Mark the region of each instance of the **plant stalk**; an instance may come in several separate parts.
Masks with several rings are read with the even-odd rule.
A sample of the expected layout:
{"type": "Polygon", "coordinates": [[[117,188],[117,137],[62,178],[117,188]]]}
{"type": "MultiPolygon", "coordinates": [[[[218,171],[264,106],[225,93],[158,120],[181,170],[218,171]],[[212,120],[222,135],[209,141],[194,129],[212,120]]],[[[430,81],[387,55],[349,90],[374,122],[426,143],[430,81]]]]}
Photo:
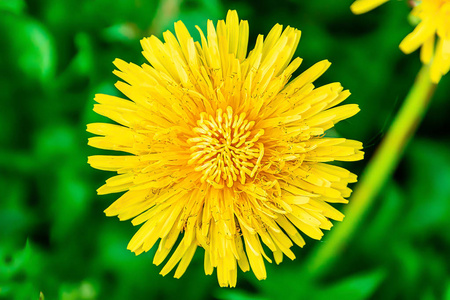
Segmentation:
{"type": "Polygon", "coordinates": [[[413,85],[404,102],[386,135],[371,160],[362,174],[359,182],[356,187],[348,205],[344,211],[345,217],[344,221],[338,224],[334,230],[332,230],[322,244],[315,248],[312,254],[306,262],[306,268],[316,278],[321,276],[333,263],[336,258],[340,255],[342,251],[352,239],[352,236],[364,217],[367,211],[385,183],[389,179],[396,168],[409,141],[415,132],[426,111],[431,98],[437,85],[431,82],[429,70],[429,66],[424,65],[419,72],[413,85]]]}

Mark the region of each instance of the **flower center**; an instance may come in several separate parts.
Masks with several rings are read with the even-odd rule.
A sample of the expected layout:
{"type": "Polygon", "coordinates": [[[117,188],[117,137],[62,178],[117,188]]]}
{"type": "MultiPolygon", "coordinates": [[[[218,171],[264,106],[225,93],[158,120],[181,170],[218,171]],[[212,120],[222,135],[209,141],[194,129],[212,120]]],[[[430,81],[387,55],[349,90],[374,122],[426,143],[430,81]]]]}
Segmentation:
{"type": "Polygon", "coordinates": [[[193,130],[199,136],[188,139],[188,143],[193,145],[190,149],[192,153],[188,162],[189,165],[196,164],[195,171],[200,171],[204,174],[201,179],[202,182],[208,182],[216,188],[222,188],[226,185],[231,188],[235,181],[239,180],[242,184],[245,184],[246,176],[254,177],[264,155],[264,147],[261,142],[257,143],[259,139],[264,133],[264,129],[252,130],[256,122],[245,120],[246,114],[234,115],[232,108],[228,106],[225,113],[222,109],[217,109],[215,118],[205,112],[201,113],[197,125],[193,130]]]}

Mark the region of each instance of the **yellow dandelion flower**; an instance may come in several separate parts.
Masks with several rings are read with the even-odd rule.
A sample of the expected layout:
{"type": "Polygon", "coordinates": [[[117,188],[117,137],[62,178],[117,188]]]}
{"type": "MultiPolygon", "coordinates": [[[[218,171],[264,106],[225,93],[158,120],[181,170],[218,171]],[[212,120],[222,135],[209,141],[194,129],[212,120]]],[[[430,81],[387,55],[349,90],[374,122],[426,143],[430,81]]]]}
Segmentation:
{"type": "Polygon", "coordinates": [[[300,232],[314,239],[322,238],[322,230],[332,228],[331,220],[342,220],[344,216],[328,203],[346,203],[351,191],[346,185],[356,181],[356,176],[345,169],[326,163],[333,161],[354,161],[363,159],[362,144],[352,139],[324,137],[325,131],[341,120],[351,117],[360,110],[355,103],[336,107],[351,94],[337,82],[316,88],[312,82],[324,73],[331,64],[325,60],[314,65],[289,83],[289,79],[302,61],[299,57],[291,61],[300,38],[300,30],[276,24],[266,38],[260,35],[253,50],[247,55],[249,29],[247,21],[239,21],[236,11],[229,11],[226,20],[218,21],[217,28],[208,20],[206,37],[198,27],[202,43],[195,42],[181,21],[175,23],[175,36],[169,30],[163,34],[164,43],[154,36],[142,39],[143,54],[150,64],[140,66],[117,59],[114,63],[119,70],[114,72],[121,80],[115,85],[129,100],[102,94],[96,95],[94,111],[115,121],[120,125],[97,123],[89,124],[87,130],[99,136],[89,138],[89,145],[103,149],[125,152],[130,155],[90,156],[88,162],[92,167],[118,173],[98,189],[98,194],[126,192],[104,212],[108,216],[117,216],[122,220],[132,219],[134,225],[143,224],[128,244],[128,249],[138,254],[149,250],[160,240],[153,262],[158,265],[170,256],[160,273],[165,276],[178,264],[174,277],[179,278],[184,273],[198,246],[204,249],[204,270],[210,275],[216,267],[220,286],[236,286],[238,265],[243,271],[252,270],[259,280],[267,278],[263,259],[272,262],[263,245],[272,251],[275,262],[280,263],[285,255],[291,259],[296,258],[290,248],[294,243],[301,247],[306,244],[300,232]]]}
{"type": "MultiPolygon", "coordinates": [[[[411,17],[418,20],[418,24],[414,30],[404,38],[399,47],[405,54],[409,54],[421,47],[421,54],[420,52],[421,61],[425,64],[431,64],[430,69],[430,75],[433,83],[438,83],[443,75],[449,72],[450,66],[450,0],[413,0],[411,2],[413,9],[411,13],[411,17]]],[[[388,1],[389,0],[356,0],[351,7],[352,11],[356,14],[364,13],[388,1]]]]}
{"type": "Polygon", "coordinates": [[[445,75],[450,70],[450,0],[424,0],[417,2],[416,6],[412,9],[411,15],[421,21],[416,27],[400,44],[400,48],[404,53],[408,54],[421,47],[421,54],[420,52],[421,61],[425,64],[431,63],[430,70],[431,79],[434,83],[438,83],[443,75],[445,75]]]}

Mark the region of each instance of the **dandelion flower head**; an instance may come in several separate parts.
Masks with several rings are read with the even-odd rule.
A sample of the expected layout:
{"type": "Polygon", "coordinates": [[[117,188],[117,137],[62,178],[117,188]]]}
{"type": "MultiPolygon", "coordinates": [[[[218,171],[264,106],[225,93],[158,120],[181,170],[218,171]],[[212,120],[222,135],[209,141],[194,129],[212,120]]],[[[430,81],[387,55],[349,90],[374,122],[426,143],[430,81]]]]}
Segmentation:
{"type": "MultiPolygon", "coordinates": [[[[413,31],[404,38],[400,45],[400,49],[406,54],[412,53],[421,46],[421,54],[420,52],[421,61],[425,64],[430,64],[430,69],[431,79],[434,83],[438,83],[443,75],[448,74],[450,67],[450,0],[413,0],[409,2],[413,7],[411,14],[412,19],[417,20],[417,25],[413,31]]],[[[388,1],[389,0],[356,0],[351,7],[352,11],[356,14],[364,13],[388,1]]]]}
{"type": "Polygon", "coordinates": [[[119,70],[113,72],[122,79],[115,85],[128,99],[101,94],[96,96],[94,110],[119,124],[92,123],[88,125],[88,131],[98,136],[89,139],[89,146],[126,153],[126,154],[90,156],[88,162],[93,168],[118,172],[98,189],[98,194],[126,192],[105,211],[107,216],[115,216],[141,226],[128,244],[128,249],[137,254],[148,251],[159,241],[153,262],[157,265],[168,259],[160,273],[165,276],[177,265],[174,277],[179,278],[185,271],[199,246],[204,249],[204,269],[206,274],[212,274],[215,268],[220,286],[236,286],[238,265],[243,271],[252,270],[259,280],[267,278],[264,260],[280,263],[284,255],[291,259],[296,258],[291,249],[294,243],[301,247],[305,244],[303,234],[317,240],[332,226],[331,220],[342,220],[344,216],[328,203],[346,203],[351,191],[346,185],[356,181],[356,176],[345,169],[328,163],[334,161],[355,161],[363,158],[362,143],[353,140],[326,137],[324,133],[338,122],[356,114],[360,110],[356,104],[337,106],[351,94],[337,82],[315,88],[313,82],[326,71],[330,64],[326,59],[314,65],[290,82],[291,75],[301,64],[301,58],[292,59],[300,38],[300,30],[276,24],[266,37],[258,36],[254,49],[247,54],[249,27],[246,21],[239,21],[236,11],[229,11],[225,21],[218,21],[217,28],[208,20],[206,36],[197,26],[202,41],[195,42],[181,21],[175,23],[175,35],[168,31],[163,34],[164,43],[154,36],[142,39],[143,54],[149,63],[140,66],[117,59],[114,63],[119,70]],[[264,250],[269,249],[274,255],[267,255],[264,250]]]}

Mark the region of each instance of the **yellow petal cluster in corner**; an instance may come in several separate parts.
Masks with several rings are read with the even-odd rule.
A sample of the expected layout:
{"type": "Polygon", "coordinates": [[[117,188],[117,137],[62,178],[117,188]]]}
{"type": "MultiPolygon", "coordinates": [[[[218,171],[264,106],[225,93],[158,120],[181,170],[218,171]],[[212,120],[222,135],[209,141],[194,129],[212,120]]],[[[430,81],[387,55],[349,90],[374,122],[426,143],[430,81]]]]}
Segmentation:
{"type": "MultiPolygon", "coordinates": [[[[413,32],[406,36],[400,44],[400,48],[405,54],[409,54],[421,47],[421,61],[425,64],[431,64],[430,69],[431,79],[433,83],[438,83],[443,75],[448,74],[450,67],[450,0],[413,0],[409,3],[414,7],[410,15],[419,21],[413,32]]],[[[356,0],[351,6],[352,13],[361,14],[367,12],[390,0],[356,0]]]]}
{"type": "Polygon", "coordinates": [[[168,31],[163,34],[164,42],[153,36],[142,40],[143,54],[149,63],[140,66],[117,59],[115,74],[122,79],[115,85],[128,99],[101,94],[95,96],[94,111],[115,121],[118,125],[99,123],[89,124],[87,130],[97,136],[89,139],[89,146],[122,152],[116,155],[90,156],[88,162],[92,167],[118,173],[97,190],[99,194],[126,192],[104,212],[141,226],[128,244],[128,249],[138,254],[157,247],[153,262],[157,265],[166,262],[160,273],[165,276],[178,264],[174,276],[178,278],[183,275],[198,247],[204,248],[204,272],[211,275],[216,268],[220,286],[236,286],[238,266],[243,271],[252,270],[258,279],[266,279],[264,259],[271,263],[272,255],[266,255],[263,244],[272,252],[275,263],[281,263],[284,255],[293,260],[295,256],[291,249],[294,243],[301,247],[305,244],[302,234],[320,240],[324,231],[332,227],[331,220],[342,220],[344,216],[329,203],[346,203],[351,191],[346,185],[356,181],[356,176],[345,169],[328,163],[334,161],[355,161],[363,158],[362,143],[353,140],[326,137],[324,133],[338,122],[356,114],[360,110],[356,104],[337,106],[351,94],[337,82],[315,88],[313,83],[331,64],[323,60],[290,81],[292,75],[302,62],[299,57],[291,61],[300,39],[300,30],[276,24],[266,37],[258,36],[254,49],[247,54],[249,29],[247,21],[239,21],[236,11],[229,11],[226,20],[218,21],[217,28],[208,20],[206,35],[197,27],[202,41],[195,42],[182,22],[175,23],[175,35],[168,31]]]}
{"type": "Polygon", "coordinates": [[[421,61],[425,64],[431,64],[430,69],[431,79],[434,83],[438,83],[443,75],[449,72],[450,66],[450,0],[423,0],[417,2],[411,13],[411,15],[421,21],[416,27],[400,44],[400,48],[404,53],[408,54],[421,47],[421,54],[420,52],[421,61]]]}

